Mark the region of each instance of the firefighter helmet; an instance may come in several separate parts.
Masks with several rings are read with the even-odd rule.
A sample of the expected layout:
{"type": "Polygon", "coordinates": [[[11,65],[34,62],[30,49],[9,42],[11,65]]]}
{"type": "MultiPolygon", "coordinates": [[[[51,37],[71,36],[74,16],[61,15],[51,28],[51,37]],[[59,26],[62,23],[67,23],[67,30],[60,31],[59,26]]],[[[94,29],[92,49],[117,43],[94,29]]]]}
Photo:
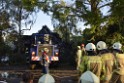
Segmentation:
{"type": "Polygon", "coordinates": [[[118,42],[114,43],[112,47],[114,48],[112,49],[116,49],[120,50],[122,46],[122,44],[118,42]]]}
{"type": "Polygon", "coordinates": [[[85,48],[87,52],[88,51],[95,51],[96,50],[96,46],[92,43],[88,43],[85,48]]]}
{"type": "Polygon", "coordinates": [[[76,47],[79,49],[81,49],[81,47],[79,46],[76,47]]]}
{"type": "Polygon", "coordinates": [[[105,42],[103,41],[99,41],[96,46],[98,50],[108,49],[107,48],[107,46],[105,42]]]}

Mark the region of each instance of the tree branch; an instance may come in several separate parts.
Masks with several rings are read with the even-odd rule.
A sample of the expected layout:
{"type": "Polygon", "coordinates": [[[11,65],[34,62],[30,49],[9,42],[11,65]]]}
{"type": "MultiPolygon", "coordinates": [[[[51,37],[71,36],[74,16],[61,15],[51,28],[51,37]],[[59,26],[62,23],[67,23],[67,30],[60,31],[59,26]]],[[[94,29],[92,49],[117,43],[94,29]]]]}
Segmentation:
{"type": "Polygon", "coordinates": [[[105,4],[99,7],[98,9],[103,8],[103,7],[111,5],[112,2],[105,4]]]}

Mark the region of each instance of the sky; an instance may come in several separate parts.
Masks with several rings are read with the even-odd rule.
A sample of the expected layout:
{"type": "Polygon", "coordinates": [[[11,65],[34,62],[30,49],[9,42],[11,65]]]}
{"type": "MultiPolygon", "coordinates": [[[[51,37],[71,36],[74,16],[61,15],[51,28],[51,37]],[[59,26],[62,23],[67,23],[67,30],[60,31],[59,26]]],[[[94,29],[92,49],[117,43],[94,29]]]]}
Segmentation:
{"type": "MultiPolygon", "coordinates": [[[[38,16],[35,23],[32,27],[30,31],[29,30],[25,30],[24,33],[24,35],[31,35],[32,33],[36,33],[37,32],[41,29],[43,25],[47,25],[50,30],[53,30],[54,29],[52,23],[51,17],[41,11],[40,11],[37,16],[38,16]]],[[[75,1],[73,0],[69,1],[71,0],[63,0],[68,4],[72,4],[71,3],[75,1]]],[[[80,24],[79,23],[79,25],[80,25],[80,24]]]]}
{"type": "MultiPolygon", "coordinates": [[[[24,31],[24,35],[32,35],[30,34],[35,33],[42,29],[42,26],[47,25],[50,30],[53,31],[54,29],[52,23],[51,17],[41,11],[40,11],[37,16],[36,22],[34,24],[31,29],[32,30],[26,30],[24,31]]],[[[82,23],[78,23],[78,27],[82,29],[82,30],[86,27],[82,25],[84,24],[82,23]]]]}
{"type": "MultiPolygon", "coordinates": [[[[42,29],[43,24],[44,25],[47,25],[51,31],[54,29],[52,23],[51,17],[41,11],[37,14],[37,18],[36,21],[32,27],[31,30],[26,30],[24,31],[24,35],[32,35],[30,34],[35,33],[42,29]]],[[[78,25],[78,29],[79,27],[82,31],[83,30],[87,27],[89,26],[84,26],[84,24],[85,23],[81,22],[76,25],[78,25]]],[[[104,15],[108,13],[106,12],[109,8],[106,7],[101,10],[105,12],[103,12],[104,15]]],[[[69,4],[68,0],[64,0],[67,1],[69,4]]]]}
{"type": "Polygon", "coordinates": [[[45,14],[41,11],[37,14],[37,17],[36,21],[32,27],[31,30],[26,30],[24,31],[24,35],[32,35],[30,34],[35,33],[42,29],[43,24],[44,25],[46,25],[51,29],[49,30],[53,30],[52,21],[51,22],[51,17],[46,14],[45,14]]]}

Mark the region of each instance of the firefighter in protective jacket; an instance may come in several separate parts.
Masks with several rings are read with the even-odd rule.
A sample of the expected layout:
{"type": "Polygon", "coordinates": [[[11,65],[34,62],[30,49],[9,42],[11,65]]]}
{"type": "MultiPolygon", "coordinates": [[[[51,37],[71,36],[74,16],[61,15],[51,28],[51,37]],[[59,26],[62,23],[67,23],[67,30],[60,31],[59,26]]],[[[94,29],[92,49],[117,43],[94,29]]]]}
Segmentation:
{"type": "Polygon", "coordinates": [[[96,76],[100,77],[102,68],[102,64],[101,57],[99,56],[97,56],[96,49],[95,45],[92,43],[88,43],[85,48],[85,49],[87,53],[87,55],[83,56],[83,59],[80,66],[80,72],[84,73],[85,71],[89,71],[93,72],[96,76]]]}
{"type": "Polygon", "coordinates": [[[103,41],[99,41],[96,46],[99,52],[98,55],[101,56],[102,60],[103,65],[102,63],[103,67],[101,79],[101,83],[109,83],[109,81],[110,81],[113,69],[114,61],[114,55],[110,52],[107,50],[107,46],[105,42],[103,41]]]}
{"type": "Polygon", "coordinates": [[[113,47],[113,52],[115,56],[115,65],[114,69],[111,80],[110,79],[110,83],[124,83],[124,55],[121,50],[122,44],[118,42],[114,43],[112,47],[113,47]]]}

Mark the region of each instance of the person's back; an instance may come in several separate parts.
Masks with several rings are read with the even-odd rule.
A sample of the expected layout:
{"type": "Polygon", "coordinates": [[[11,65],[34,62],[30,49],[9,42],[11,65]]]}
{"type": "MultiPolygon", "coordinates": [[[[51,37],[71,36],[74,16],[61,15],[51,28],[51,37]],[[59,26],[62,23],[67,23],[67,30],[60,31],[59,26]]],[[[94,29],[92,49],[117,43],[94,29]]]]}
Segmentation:
{"type": "Polygon", "coordinates": [[[116,69],[114,71],[121,75],[124,75],[124,54],[118,54],[117,52],[116,57],[116,69]]]}
{"type": "Polygon", "coordinates": [[[124,83],[124,54],[118,54],[117,52],[116,57],[116,59],[115,68],[113,72],[112,79],[111,77],[110,83],[124,83]]]}
{"type": "Polygon", "coordinates": [[[110,83],[124,83],[124,55],[122,51],[121,52],[121,47],[122,45],[118,42],[117,42],[113,44],[113,50],[120,50],[118,51],[114,51],[114,53],[113,53],[115,56],[115,65],[112,77],[110,81],[110,83]]]}
{"type": "Polygon", "coordinates": [[[102,61],[100,56],[88,56],[87,61],[87,70],[89,70],[93,72],[96,76],[100,77],[102,68],[102,61]]]}
{"type": "Polygon", "coordinates": [[[101,83],[109,83],[109,82],[111,78],[112,73],[114,64],[114,59],[115,61],[114,56],[114,55],[107,50],[107,47],[105,42],[101,41],[100,40],[97,44],[97,49],[99,50],[99,54],[97,54],[101,57],[102,61],[103,68],[101,78],[101,83]]]}
{"type": "Polygon", "coordinates": [[[105,54],[101,54],[101,58],[103,62],[102,62],[104,67],[103,76],[102,74],[102,79],[101,80],[109,82],[109,81],[111,78],[111,77],[113,70],[114,62],[115,58],[114,60],[114,55],[111,53],[103,53],[105,54]]]}
{"type": "Polygon", "coordinates": [[[83,58],[81,66],[82,69],[79,69],[83,72],[82,73],[88,70],[92,72],[97,76],[100,77],[101,73],[102,65],[101,57],[99,55],[98,57],[95,51],[95,45],[91,43],[90,43],[86,45],[87,56],[83,56],[83,58]],[[93,46],[93,47],[92,48],[92,46],[93,46]]]}

